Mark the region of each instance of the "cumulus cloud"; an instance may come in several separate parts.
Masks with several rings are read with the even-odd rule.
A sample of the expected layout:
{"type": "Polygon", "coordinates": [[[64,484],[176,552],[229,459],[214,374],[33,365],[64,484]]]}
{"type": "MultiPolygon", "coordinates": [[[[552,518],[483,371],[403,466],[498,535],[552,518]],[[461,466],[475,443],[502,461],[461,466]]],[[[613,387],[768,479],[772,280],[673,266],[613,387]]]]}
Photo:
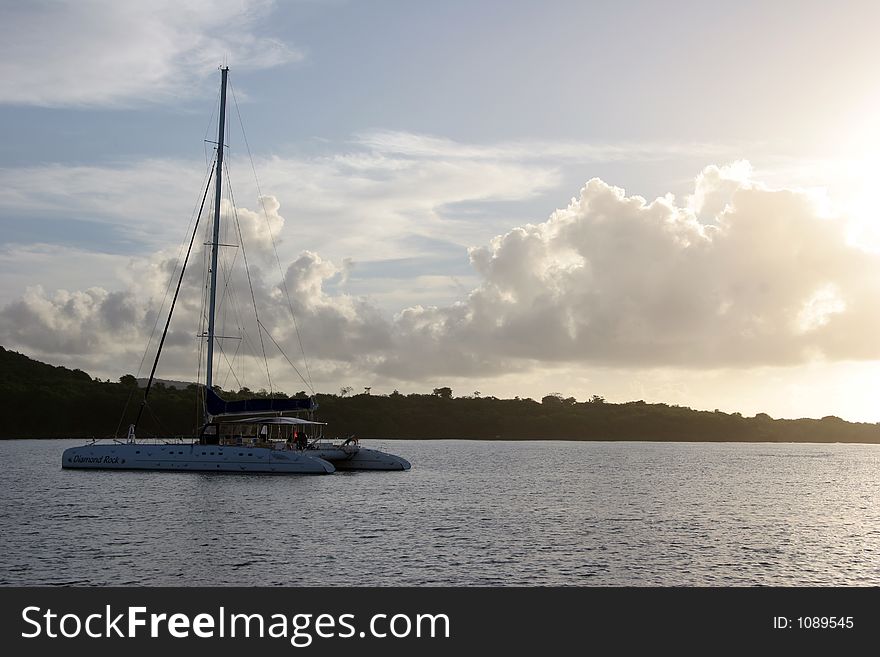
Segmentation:
{"type": "Polygon", "coordinates": [[[238,227],[234,230],[229,228],[236,242],[242,241],[252,256],[256,255],[265,260],[273,258],[276,246],[275,239],[282,231],[285,223],[284,218],[279,214],[280,202],[273,196],[266,196],[259,199],[259,210],[255,211],[244,208],[234,208],[232,204],[225,199],[221,203],[221,226],[238,227]]]}
{"type": "Polygon", "coordinates": [[[265,68],[302,59],[302,53],[282,41],[262,33],[260,24],[274,3],[264,0],[156,0],[146,3],[105,0],[65,0],[49,3],[5,2],[0,9],[0,103],[48,106],[123,106],[138,100],[159,100],[165,97],[187,96],[227,58],[239,68],[265,68]]]}
{"type": "MultiPolygon", "coordinates": [[[[232,276],[239,300],[248,298],[251,285],[261,311],[260,321],[290,356],[297,356],[301,338],[318,381],[351,372],[404,381],[425,381],[439,377],[489,377],[548,367],[597,366],[619,368],[669,367],[690,369],[737,368],[879,358],[875,336],[880,328],[880,256],[850,244],[845,220],[818,211],[810,195],[786,189],[773,189],[752,180],[747,164],[706,168],[695,181],[694,193],[680,203],[669,194],[649,202],[597,179],[590,180],[570,202],[542,222],[519,226],[468,252],[479,284],[456,303],[443,306],[410,306],[389,317],[367,298],[345,293],[339,283],[358,269],[345,262],[335,263],[310,250],[283,259],[284,286],[265,241],[269,233],[260,211],[238,210],[246,241],[263,242],[263,256],[255,258],[250,284],[241,273],[232,276]],[[299,324],[291,322],[287,294],[299,324]]],[[[166,254],[140,277],[138,287],[152,290],[149,303],[138,302],[135,285],[119,296],[104,290],[50,294],[38,288],[0,310],[0,341],[40,352],[70,350],[112,353],[124,335],[131,340],[145,318],[154,317],[163,285],[174,265],[166,254]]],[[[201,284],[193,278],[187,294],[196,300],[184,306],[182,323],[198,322],[201,284]]],[[[265,199],[273,232],[284,224],[276,199],[265,199]]],[[[191,332],[176,343],[182,357],[195,346],[191,332]]],[[[250,344],[255,352],[260,330],[252,326],[250,344]]],[[[269,353],[281,364],[281,358],[270,344],[269,353]]],[[[278,252],[289,253],[283,241],[278,252]]]]}
{"type": "Polygon", "coordinates": [[[695,192],[689,196],[688,205],[698,218],[711,222],[724,212],[736,192],[745,185],[755,186],[751,179],[753,173],[751,165],[748,161],[742,160],[721,167],[714,165],[707,166],[695,179],[695,192]]]}
{"type": "MultiPolygon", "coordinates": [[[[876,358],[880,353],[873,338],[880,326],[875,300],[880,292],[880,270],[877,256],[850,245],[844,221],[819,214],[808,195],[788,190],[773,190],[749,181],[747,166],[709,167],[698,177],[695,196],[682,207],[670,196],[648,201],[593,178],[569,204],[542,223],[520,227],[494,239],[489,246],[471,249],[471,260],[484,282],[463,302],[450,308],[410,308],[400,313],[397,325],[406,339],[418,338],[425,369],[470,367],[473,374],[492,363],[503,370],[506,363],[530,359],[547,363],[579,362],[634,367],[657,366],[702,367],[795,364],[819,357],[838,359],[876,358]],[[713,213],[705,223],[696,214],[713,213]]],[[[383,371],[412,373],[417,369],[403,351],[382,362],[383,371]]]]}
{"type": "Polygon", "coordinates": [[[99,352],[109,349],[118,353],[128,340],[140,337],[140,329],[144,316],[131,295],[121,291],[112,292],[96,287],[81,291],[58,290],[49,294],[39,285],[27,290],[22,298],[5,306],[2,311],[2,322],[6,343],[35,347],[42,352],[81,355],[99,352]]]}
{"type": "MultiPolygon", "coordinates": [[[[257,211],[223,202],[221,209],[225,235],[221,235],[219,266],[217,334],[227,337],[219,341],[217,373],[221,385],[247,385],[254,388],[270,386],[259,360],[264,353],[281,366],[286,359],[275,343],[306,373],[299,347],[301,339],[308,348],[308,357],[316,359],[318,373],[341,372],[354,366],[380,351],[390,349],[390,322],[377,307],[364,299],[346,294],[328,295],[325,285],[345,278],[351,263],[335,264],[310,251],[303,251],[289,265],[276,259],[276,246],[283,251],[284,241],[274,236],[284,225],[279,202],[271,195],[259,201],[257,211]],[[292,309],[300,325],[293,322],[292,309]]],[[[165,249],[148,258],[132,257],[117,277],[122,290],[92,287],[83,291],[49,290],[40,285],[29,287],[22,296],[0,308],[0,344],[97,372],[135,370],[149,339],[153,338],[146,355],[151,358],[157,345],[158,332],[164,323],[180,270],[182,250],[165,249]]],[[[198,362],[198,334],[205,332],[205,275],[210,254],[204,243],[210,240],[207,221],[190,260],[164,350],[165,376],[192,379],[198,362]]],[[[304,388],[304,382],[287,376],[287,382],[304,388]]]]}
{"type": "MultiPolygon", "coordinates": [[[[747,163],[707,168],[697,177],[694,195],[681,206],[670,195],[648,202],[594,178],[575,199],[544,222],[519,227],[470,252],[471,261],[482,283],[461,302],[447,307],[409,307],[397,314],[390,326],[390,349],[383,349],[379,340],[363,343],[357,358],[382,375],[414,380],[437,375],[461,376],[500,373],[541,364],[579,363],[631,367],[662,366],[697,368],[798,364],[820,357],[832,360],[872,358],[879,356],[873,337],[880,322],[873,300],[880,291],[877,256],[849,244],[845,221],[818,211],[810,195],[786,189],[771,189],[751,180],[747,163]]],[[[332,271],[313,271],[309,296],[322,299],[317,281],[328,281],[332,271]]]]}

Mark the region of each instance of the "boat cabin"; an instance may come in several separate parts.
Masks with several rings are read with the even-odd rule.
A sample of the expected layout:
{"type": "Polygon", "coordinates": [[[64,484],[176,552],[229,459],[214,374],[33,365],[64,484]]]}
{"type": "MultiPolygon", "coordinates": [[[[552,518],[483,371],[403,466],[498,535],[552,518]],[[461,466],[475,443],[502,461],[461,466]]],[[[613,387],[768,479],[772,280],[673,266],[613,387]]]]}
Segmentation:
{"type": "Polygon", "coordinates": [[[200,444],[241,445],[297,449],[303,449],[309,444],[322,438],[324,423],[293,417],[269,416],[271,417],[215,417],[203,427],[200,438],[200,444]]]}

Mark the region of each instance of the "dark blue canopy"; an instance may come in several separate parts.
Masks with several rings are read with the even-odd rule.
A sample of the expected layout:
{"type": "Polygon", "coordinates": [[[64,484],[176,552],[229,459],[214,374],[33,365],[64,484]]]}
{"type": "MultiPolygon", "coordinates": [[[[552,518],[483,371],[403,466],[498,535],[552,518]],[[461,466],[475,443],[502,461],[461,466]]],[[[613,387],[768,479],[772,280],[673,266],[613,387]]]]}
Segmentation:
{"type": "Polygon", "coordinates": [[[206,389],[205,403],[208,414],[212,416],[231,414],[275,412],[310,411],[317,408],[317,404],[310,398],[306,399],[297,398],[291,399],[258,398],[230,401],[224,400],[211,389],[206,389]]]}

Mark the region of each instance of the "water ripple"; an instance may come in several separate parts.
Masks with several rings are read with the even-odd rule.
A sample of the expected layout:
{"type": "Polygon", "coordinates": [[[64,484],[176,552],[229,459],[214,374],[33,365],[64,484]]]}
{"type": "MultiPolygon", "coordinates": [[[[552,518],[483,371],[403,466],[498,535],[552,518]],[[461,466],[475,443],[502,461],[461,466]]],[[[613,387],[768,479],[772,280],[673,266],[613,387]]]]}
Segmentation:
{"type": "Polygon", "coordinates": [[[68,441],[2,441],[0,481],[5,498],[0,520],[0,585],[332,585],[479,586],[514,585],[635,586],[880,585],[876,556],[880,550],[880,448],[866,445],[404,441],[387,441],[391,451],[407,456],[415,466],[406,473],[349,473],[325,477],[273,477],[175,473],[61,471],[58,460],[68,441]]]}

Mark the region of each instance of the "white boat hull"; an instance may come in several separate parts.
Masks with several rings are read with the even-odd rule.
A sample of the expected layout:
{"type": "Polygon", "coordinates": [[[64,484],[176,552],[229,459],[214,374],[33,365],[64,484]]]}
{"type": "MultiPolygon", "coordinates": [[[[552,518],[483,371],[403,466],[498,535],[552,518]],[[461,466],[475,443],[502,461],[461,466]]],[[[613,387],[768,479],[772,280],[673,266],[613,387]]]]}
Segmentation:
{"type": "Polygon", "coordinates": [[[274,450],[263,447],[250,447],[191,444],[161,444],[129,443],[97,444],[69,448],[64,451],[62,457],[62,467],[80,469],[145,470],[241,473],[292,474],[329,474],[335,472],[335,466],[316,455],[295,451],[274,450]]]}
{"type": "Polygon", "coordinates": [[[337,470],[344,471],[370,470],[377,471],[394,471],[409,470],[411,466],[410,462],[400,457],[377,450],[359,447],[354,449],[339,447],[317,447],[308,449],[306,453],[332,463],[337,470]]]}

